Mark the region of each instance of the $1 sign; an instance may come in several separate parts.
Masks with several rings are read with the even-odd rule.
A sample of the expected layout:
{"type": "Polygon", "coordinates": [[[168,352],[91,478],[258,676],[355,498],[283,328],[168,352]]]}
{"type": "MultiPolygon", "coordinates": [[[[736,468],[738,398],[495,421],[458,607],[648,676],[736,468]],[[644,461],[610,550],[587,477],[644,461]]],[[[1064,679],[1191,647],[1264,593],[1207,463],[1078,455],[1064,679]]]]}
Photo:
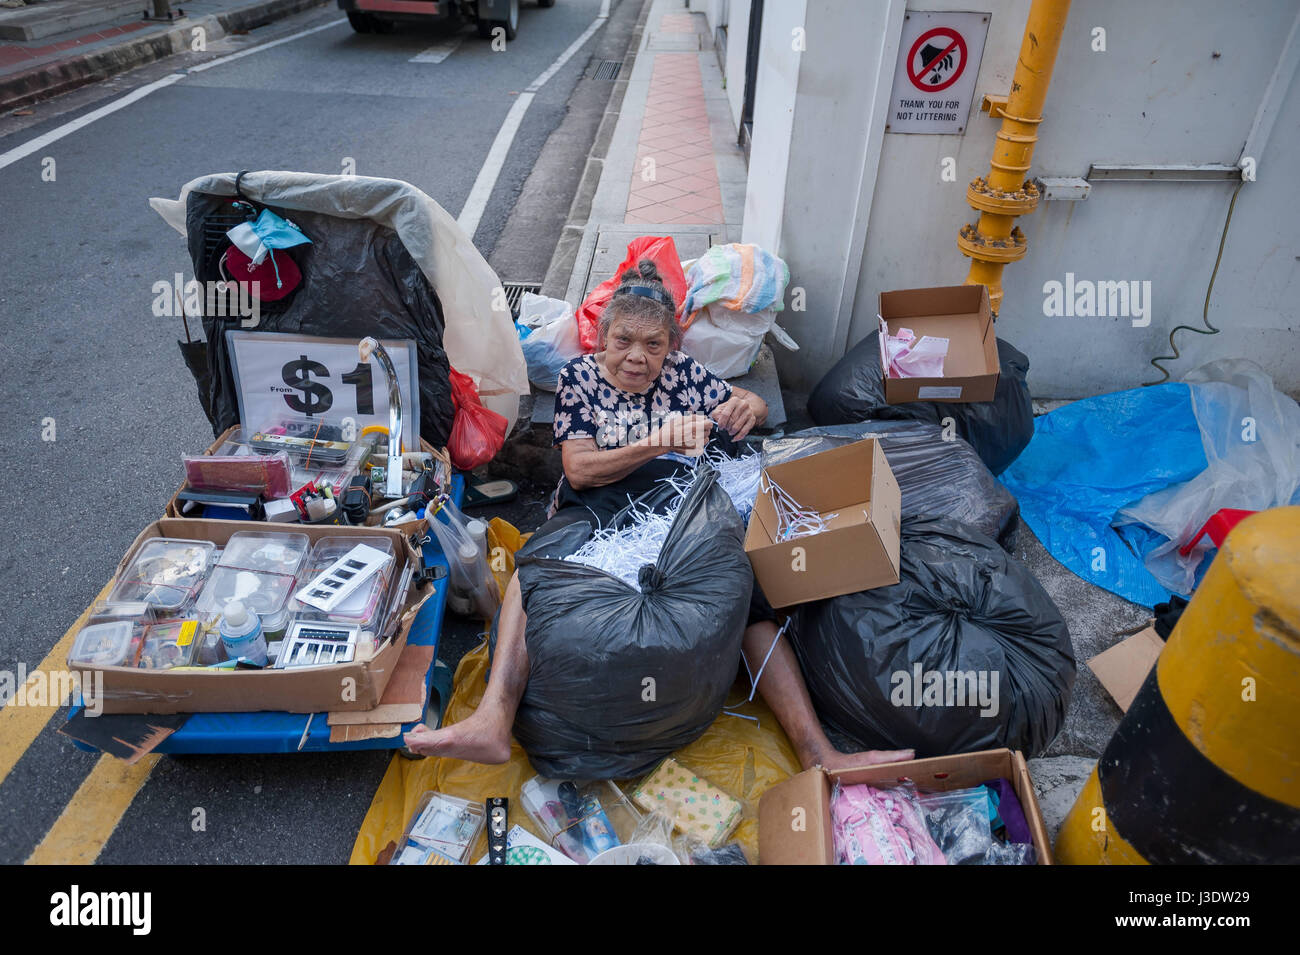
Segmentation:
{"type": "MultiPolygon", "coordinates": [[[[312,380],[313,374],[319,379],[331,378],[331,372],[325,365],[300,354],[298,359],[284,363],[281,370],[281,379],[291,389],[302,394],[284,393],[284,400],[291,410],[307,416],[324,415],[332,406],[335,399],[329,387],[320,380],[312,380]]],[[[358,363],[352,370],[341,376],[342,383],[353,385],[355,389],[357,413],[361,415],[374,415],[373,388],[370,364],[358,363]]]]}

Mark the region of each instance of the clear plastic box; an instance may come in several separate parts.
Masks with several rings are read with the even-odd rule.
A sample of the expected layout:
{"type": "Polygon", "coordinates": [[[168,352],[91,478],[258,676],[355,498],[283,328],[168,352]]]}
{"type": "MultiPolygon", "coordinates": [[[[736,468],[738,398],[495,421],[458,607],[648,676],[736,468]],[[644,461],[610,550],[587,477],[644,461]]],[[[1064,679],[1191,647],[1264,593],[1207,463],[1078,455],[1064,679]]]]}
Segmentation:
{"type": "Polygon", "coordinates": [[[135,664],[141,646],[141,630],[130,620],[115,620],[87,625],[78,633],[69,656],[69,662],[90,666],[131,666],[135,664]]]}
{"type": "Polygon", "coordinates": [[[390,863],[394,865],[466,864],[484,826],[485,818],[483,806],[461,798],[430,791],[422,797],[390,863]]]}
{"type": "Polygon", "coordinates": [[[550,844],[578,863],[585,864],[602,852],[630,841],[643,817],[615,783],[608,781],[565,781],[536,776],[523,784],[520,797],[522,806],[550,844]]]}
{"type": "MultiPolygon", "coordinates": [[[[396,561],[391,559],[368,581],[327,613],[319,610],[294,598],[290,600],[289,607],[303,620],[331,620],[354,623],[365,629],[372,629],[377,617],[385,608],[386,599],[396,561]]],[[[318,539],[313,547],[301,577],[305,581],[310,581],[359,544],[367,545],[394,557],[395,550],[389,537],[376,536],[326,537],[318,539]]]]}
{"type": "Polygon", "coordinates": [[[213,570],[195,606],[200,613],[222,613],[228,601],[241,600],[249,610],[259,614],[274,614],[284,605],[293,588],[307,554],[310,540],[306,533],[235,532],[227,542],[218,565],[213,570]]]}
{"type": "Polygon", "coordinates": [[[144,542],[121,575],[109,598],[111,602],[142,601],[160,610],[176,611],[188,604],[201,585],[210,566],[215,545],[210,542],[182,539],[156,538],[144,542]]]}
{"type": "Polygon", "coordinates": [[[145,625],[137,667],[148,669],[169,669],[173,667],[192,665],[202,636],[197,620],[167,620],[145,625]]]}

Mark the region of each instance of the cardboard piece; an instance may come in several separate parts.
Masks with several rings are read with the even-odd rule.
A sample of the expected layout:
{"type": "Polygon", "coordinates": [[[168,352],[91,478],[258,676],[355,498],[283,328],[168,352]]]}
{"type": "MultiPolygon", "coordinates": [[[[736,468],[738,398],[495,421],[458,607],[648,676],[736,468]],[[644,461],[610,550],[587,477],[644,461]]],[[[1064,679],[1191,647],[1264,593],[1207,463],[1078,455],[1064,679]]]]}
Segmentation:
{"type": "Polygon", "coordinates": [[[1052,864],[1051,846],[1023,754],[1003,749],[830,771],[818,767],[799,774],[769,789],[761,798],[759,808],[759,862],[765,865],[834,865],[830,800],[835,781],[847,784],[865,783],[878,788],[889,788],[910,779],[922,793],[969,788],[999,777],[1010,779],[1029,826],[1039,866],[1052,864]]]}
{"type": "MultiPolygon", "coordinates": [[[[372,709],[379,703],[406,644],[407,635],[424,600],[433,594],[433,588],[406,595],[396,633],[369,658],[348,663],[280,670],[154,670],[125,667],[93,667],[69,662],[70,670],[103,673],[103,707],[105,713],[169,713],[273,711],[305,713],[372,709]]],[[[208,540],[223,546],[233,533],[250,530],[249,522],[170,518],[164,518],[144,528],[116,569],[119,576],[145,541],[158,537],[208,540]]],[[[306,534],[313,544],[322,536],[383,535],[391,538],[396,555],[395,580],[409,561],[419,566],[420,556],[401,532],[392,529],[297,525],[292,532],[306,534]]]]}
{"type": "Polygon", "coordinates": [[[899,583],[900,520],[901,498],[899,487],[876,437],[766,468],[763,472],[802,505],[825,515],[835,513],[825,532],[778,542],[778,521],[771,495],[759,492],[745,538],[745,550],[765,597],[776,608],[899,583]]]}
{"type": "Polygon", "coordinates": [[[1088,660],[1087,664],[1123,712],[1127,712],[1138,692],[1166,644],[1151,625],[1144,629],[1088,660]]]}
{"type": "MultiPolygon", "coordinates": [[[[330,726],[391,724],[396,726],[417,721],[423,716],[427,695],[425,679],[434,662],[436,647],[427,645],[415,646],[408,644],[403,650],[379,704],[372,710],[330,712],[326,720],[330,726]]],[[[384,736],[396,735],[394,730],[384,736]]]]}
{"type": "Polygon", "coordinates": [[[891,404],[919,401],[950,403],[980,402],[993,400],[1000,372],[1000,366],[988,291],[982,284],[881,292],[879,298],[881,371],[886,401],[891,404]],[[930,336],[950,340],[942,377],[891,378],[887,375],[884,345],[884,333],[895,334],[903,327],[911,329],[917,337],[930,336]]]}

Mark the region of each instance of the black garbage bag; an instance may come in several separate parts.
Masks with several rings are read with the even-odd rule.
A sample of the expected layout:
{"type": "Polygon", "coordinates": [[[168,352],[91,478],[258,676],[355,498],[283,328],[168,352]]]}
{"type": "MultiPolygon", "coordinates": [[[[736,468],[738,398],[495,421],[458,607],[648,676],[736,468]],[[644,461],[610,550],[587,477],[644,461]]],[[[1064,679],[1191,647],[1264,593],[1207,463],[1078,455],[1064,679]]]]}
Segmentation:
{"type": "MultiPolygon", "coordinates": [[[[446,446],[455,413],[451,397],[448,359],[443,346],[444,321],[438,295],[394,231],[369,219],[352,219],[305,211],[280,209],[272,205],[265,207],[293,221],[313,242],[275,253],[292,257],[302,273],[302,285],[283,301],[262,303],[257,331],[306,334],[323,337],[409,339],[416,341],[420,398],[419,435],[436,447],[446,446]]],[[[187,241],[196,276],[201,283],[220,281],[219,258],[229,244],[223,233],[243,218],[230,197],[191,192],[187,201],[187,241]]],[[[224,331],[241,328],[234,308],[225,308],[225,315],[204,315],[204,326],[211,372],[209,414],[216,436],[239,421],[238,401],[224,331]]],[[[332,370],[335,380],[350,369],[332,370]]],[[[383,389],[382,374],[375,387],[383,389]]]]}
{"type": "Polygon", "coordinates": [[[901,492],[901,514],[949,517],[972,526],[996,540],[1008,551],[1013,550],[1018,513],[1018,501],[992,474],[967,442],[955,436],[946,441],[941,426],[917,421],[868,421],[860,423],[810,428],[779,438],[768,438],[762,443],[763,466],[778,464],[873,436],[878,438],[901,492]]]}
{"type": "Polygon", "coordinates": [[[717,484],[717,473],[707,469],[697,477],[675,517],[657,562],[640,569],[640,591],[605,573],[558,557],[572,553],[591,534],[588,523],[574,524],[529,544],[516,555],[519,581],[527,617],[526,643],[530,666],[528,682],[515,718],[514,733],[538,773],[555,778],[622,778],[647,772],[656,762],[702,735],[720,712],[737,673],[752,584],[752,570],[743,550],[744,527],[727,494],[717,484]]]}
{"type": "Polygon", "coordinates": [[[1035,755],[1048,747],[1063,723],[1075,675],[1075,662],[1067,627],[1055,605],[1028,568],[974,528],[946,518],[905,517],[901,525],[901,583],[803,605],[794,610],[790,633],[816,711],[824,721],[865,748],[916,748],[918,758],[1004,747],[1035,755]]]}
{"type": "Polygon", "coordinates": [[[869,420],[915,420],[941,425],[947,416],[954,420],[957,435],[968,441],[994,475],[1002,473],[1018,456],[1033,436],[1032,404],[1026,380],[1029,364],[1028,358],[1008,342],[997,340],[1001,371],[993,402],[943,403],[919,401],[893,405],[886,403],[880,369],[878,333],[872,333],[847,352],[824,376],[809,396],[808,412],[817,425],[847,424],[869,420]]]}

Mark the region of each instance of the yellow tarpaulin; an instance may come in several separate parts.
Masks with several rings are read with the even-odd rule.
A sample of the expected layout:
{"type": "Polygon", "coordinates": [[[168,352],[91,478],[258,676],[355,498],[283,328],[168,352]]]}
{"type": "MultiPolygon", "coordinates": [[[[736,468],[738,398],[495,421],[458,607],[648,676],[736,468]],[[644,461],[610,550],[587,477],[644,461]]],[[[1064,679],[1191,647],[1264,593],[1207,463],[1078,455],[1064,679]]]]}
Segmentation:
{"type": "MultiPolygon", "coordinates": [[[[751,863],[758,862],[757,800],[767,789],[801,770],[793,750],[775,717],[756,695],[754,703],[743,702],[750,689],[743,679],[734,687],[726,709],[742,716],[721,715],[700,739],[673,754],[679,763],[741,801],[746,809],[733,838],[741,843],[751,863]]],[[[395,755],[374,797],[353,848],[350,864],[373,864],[385,846],[400,839],[421,795],[430,790],[482,803],[488,796],[507,796],[511,802],[510,821],[538,835],[542,834],[523,810],[519,797],[522,784],[535,775],[518,743],[514,744],[509,762],[495,767],[446,758],[411,760],[395,755]]],[[[456,671],[455,686],[444,722],[449,725],[467,717],[477,706],[484,691],[488,656],[486,642],[464,657],[456,671]]],[[[486,837],[481,837],[470,858],[475,861],[486,852],[486,837]]],[[[629,796],[637,780],[619,783],[629,796]]]]}

